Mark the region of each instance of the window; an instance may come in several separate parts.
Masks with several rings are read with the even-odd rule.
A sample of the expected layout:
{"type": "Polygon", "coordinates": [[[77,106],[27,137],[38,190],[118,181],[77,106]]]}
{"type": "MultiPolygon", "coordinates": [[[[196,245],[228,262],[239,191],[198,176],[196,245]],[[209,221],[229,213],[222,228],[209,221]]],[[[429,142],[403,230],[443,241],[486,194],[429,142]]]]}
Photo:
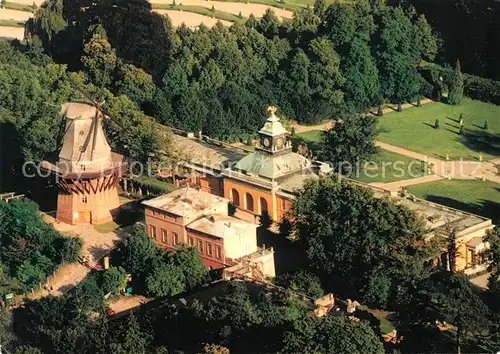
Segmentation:
{"type": "Polygon", "coordinates": [[[222,257],[222,250],[220,246],[216,246],[216,257],[217,259],[221,259],[222,257]]]}
{"type": "Polygon", "coordinates": [[[245,194],[246,204],[246,209],[250,211],[254,211],[254,204],[253,197],[248,193],[245,194]]]}
{"type": "Polygon", "coordinates": [[[168,234],[167,230],[163,229],[161,230],[162,234],[162,242],[169,244],[168,243],[168,234]]]}
{"type": "Polygon", "coordinates": [[[232,190],[231,188],[231,198],[232,202],[235,206],[239,206],[240,205],[239,194],[237,190],[233,188],[232,190]]]}
{"type": "Polygon", "coordinates": [[[190,236],[188,241],[190,246],[194,246],[194,239],[191,237],[190,236]]]}
{"type": "Polygon", "coordinates": [[[199,240],[198,241],[198,248],[201,254],[202,252],[203,254],[203,241],[199,240]]]}
{"type": "Polygon", "coordinates": [[[260,208],[261,214],[268,211],[268,205],[266,199],[265,199],[261,197],[260,200],[260,208]]]}
{"type": "Polygon", "coordinates": [[[208,256],[212,256],[212,244],[207,242],[206,245],[207,254],[208,256]]]}
{"type": "Polygon", "coordinates": [[[87,203],[88,201],[87,196],[83,196],[82,199],[82,203],[87,203]]]}
{"type": "Polygon", "coordinates": [[[173,232],[173,244],[175,245],[179,244],[179,238],[177,233],[173,232]]]}
{"type": "Polygon", "coordinates": [[[156,226],[152,225],[150,227],[150,236],[156,239],[156,226]]]}

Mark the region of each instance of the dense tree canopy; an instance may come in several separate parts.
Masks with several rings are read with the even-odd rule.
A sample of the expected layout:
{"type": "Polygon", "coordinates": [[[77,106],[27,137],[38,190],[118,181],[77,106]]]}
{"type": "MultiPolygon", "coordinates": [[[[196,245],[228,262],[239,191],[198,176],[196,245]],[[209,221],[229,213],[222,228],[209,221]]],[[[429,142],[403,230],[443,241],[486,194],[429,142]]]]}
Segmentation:
{"type": "Polygon", "coordinates": [[[346,283],[352,285],[356,291],[360,292],[366,300],[380,306],[386,306],[399,283],[420,277],[424,273],[423,262],[428,254],[427,246],[423,245],[424,228],[421,220],[410,210],[387,199],[374,198],[372,190],[327,178],[316,181],[309,181],[304,187],[300,195],[294,202],[292,215],[299,241],[303,246],[310,264],[318,275],[325,281],[335,284],[343,284],[341,289],[347,289],[346,283]]]}
{"type": "Polygon", "coordinates": [[[156,297],[167,296],[171,296],[207,283],[209,279],[207,271],[200,257],[198,249],[191,247],[179,246],[176,251],[171,252],[161,248],[147,235],[142,227],[135,227],[133,232],[125,237],[120,244],[113,260],[114,263],[120,264],[136,278],[136,284],[145,291],[148,295],[156,297]]]}
{"type": "Polygon", "coordinates": [[[237,22],[228,28],[219,23],[209,30],[205,25],[194,31],[182,25],[174,32],[168,19],[162,20],[160,15],[149,13],[150,5],[145,1],[125,1],[114,7],[106,1],[96,4],[86,1],[71,3],[53,0],[40,11],[31,29],[32,35],[42,38],[46,50],[58,61],[71,64],[70,68],[83,68],[91,82],[104,84],[114,95],[125,94],[160,122],[190,131],[202,131],[214,138],[233,140],[252,134],[262,125],[264,109],[271,104],[277,105],[285,118],[308,124],[331,118],[343,112],[360,112],[378,103],[381,97],[399,103],[414,97],[420,91],[416,65],[420,59],[433,59],[437,50],[436,40],[425,18],[399,8],[372,6],[365,0],[360,0],[353,5],[335,4],[326,9],[324,1],[316,1],[314,8],[297,11],[292,22],[280,22],[270,9],[259,20],[251,16],[245,23],[237,22]],[[50,44],[72,35],[73,39],[58,49],[50,44]],[[147,25],[151,26],[147,35],[137,29],[147,25]],[[87,7],[84,12],[77,11],[83,6],[87,7]],[[130,15],[125,23],[124,15],[130,15]],[[124,42],[125,35],[131,39],[124,42]]]}
{"type": "Polygon", "coordinates": [[[14,292],[25,292],[45,281],[50,274],[63,262],[74,262],[81,252],[82,243],[80,239],[71,237],[65,237],[44,222],[35,203],[27,200],[7,203],[0,200],[0,261],[2,284],[7,284],[7,288],[2,289],[1,293],[14,292]],[[16,279],[19,285],[16,289],[16,279]]]}
{"type": "Polygon", "coordinates": [[[321,146],[319,150],[319,154],[322,161],[327,161],[334,168],[335,172],[348,175],[357,173],[364,162],[374,156],[377,151],[374,143],[376,124],[376,118],[371,116],[364,117],[352,115],[341,120],[337,121],[331,129],[322,133],[321,140],[321,146]]]}

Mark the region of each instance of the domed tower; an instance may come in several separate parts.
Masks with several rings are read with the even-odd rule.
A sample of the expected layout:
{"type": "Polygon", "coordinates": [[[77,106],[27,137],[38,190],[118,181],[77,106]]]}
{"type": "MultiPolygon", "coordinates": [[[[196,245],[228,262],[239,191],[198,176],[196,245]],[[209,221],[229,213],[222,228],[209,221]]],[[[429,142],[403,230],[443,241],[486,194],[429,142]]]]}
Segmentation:
{"type": "Polygon", "coordinates": [[[303,170],[311,165],[310,161],[301,155],[292,151],[292,144],[287,131],[283,126],[276,114],[276,107],[271,106],[267,109],[270,114],[262,128],[258,131],[260,147],[257,147],[255,153],[248,155],[239,161],[234,167],[234,169],[272,181],[282,180],[286,176],[303,170]]]}
{"type": "Polygon", "coordinates": [[[102,126],[103,115],[98,104],[93,105],[85,103],[69,102],[63,105],[62,112],[65,118],[65,131],[62,146],[56,164],[45,160],[42,166],[54,174],[59,188],[57,207],[57,219],[70,224],[93,223],[103,223],[111,220],[119,208],[118,184],[126,167],[123,156],[112,152],[105,135],[102,126]]]}

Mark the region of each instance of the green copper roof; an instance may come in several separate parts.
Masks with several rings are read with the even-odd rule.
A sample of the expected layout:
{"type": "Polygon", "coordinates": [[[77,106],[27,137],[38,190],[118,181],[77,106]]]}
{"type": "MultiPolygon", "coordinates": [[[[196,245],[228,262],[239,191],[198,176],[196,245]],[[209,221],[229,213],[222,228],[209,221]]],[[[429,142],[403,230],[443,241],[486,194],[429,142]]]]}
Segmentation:
{"type": "Polygon", "coordinates": [[[272,111],[270,117],[267,118],[266,122],[263,127],[259,132],[259,133],[271,136],[273,137],[287,133],[286,129],[283,126],[279,120],[279,119],[274,113],[272,111]]]}
{"type": "Polygon", "coordinates": [[[277,156],[265,154],[258,152],[254,152],[254,153],[247,155],[238,162],[235,167],[238,170],[242,170],[247,173],[270,179],[276,179],[287,174],[299,171],[310,166],[311,165],[310,161],[301,155],[291,152],[277,156]]]}

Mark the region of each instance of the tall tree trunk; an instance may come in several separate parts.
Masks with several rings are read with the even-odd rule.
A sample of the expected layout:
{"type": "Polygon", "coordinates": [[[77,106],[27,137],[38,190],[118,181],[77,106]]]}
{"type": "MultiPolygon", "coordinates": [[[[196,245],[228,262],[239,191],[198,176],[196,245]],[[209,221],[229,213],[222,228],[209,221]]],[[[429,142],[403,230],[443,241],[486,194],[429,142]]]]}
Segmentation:
{"type": "Polygon", "coordinates": [[[379,104],[377,114],[378,117],[383,116],[383,109],[382,104],[379,104]]]}
{"type": "Polygon", "coordinates": [[[403,111],[402,110],[402,106],[401,103],[398,103],[397,105],[397,109],[395,109],[399,112],[403,111]]]}
{"type": "Polygon", "coordinates": [[[461,354],[461,327],[459,324],[457,327],[457,354],[461,354]]]}

